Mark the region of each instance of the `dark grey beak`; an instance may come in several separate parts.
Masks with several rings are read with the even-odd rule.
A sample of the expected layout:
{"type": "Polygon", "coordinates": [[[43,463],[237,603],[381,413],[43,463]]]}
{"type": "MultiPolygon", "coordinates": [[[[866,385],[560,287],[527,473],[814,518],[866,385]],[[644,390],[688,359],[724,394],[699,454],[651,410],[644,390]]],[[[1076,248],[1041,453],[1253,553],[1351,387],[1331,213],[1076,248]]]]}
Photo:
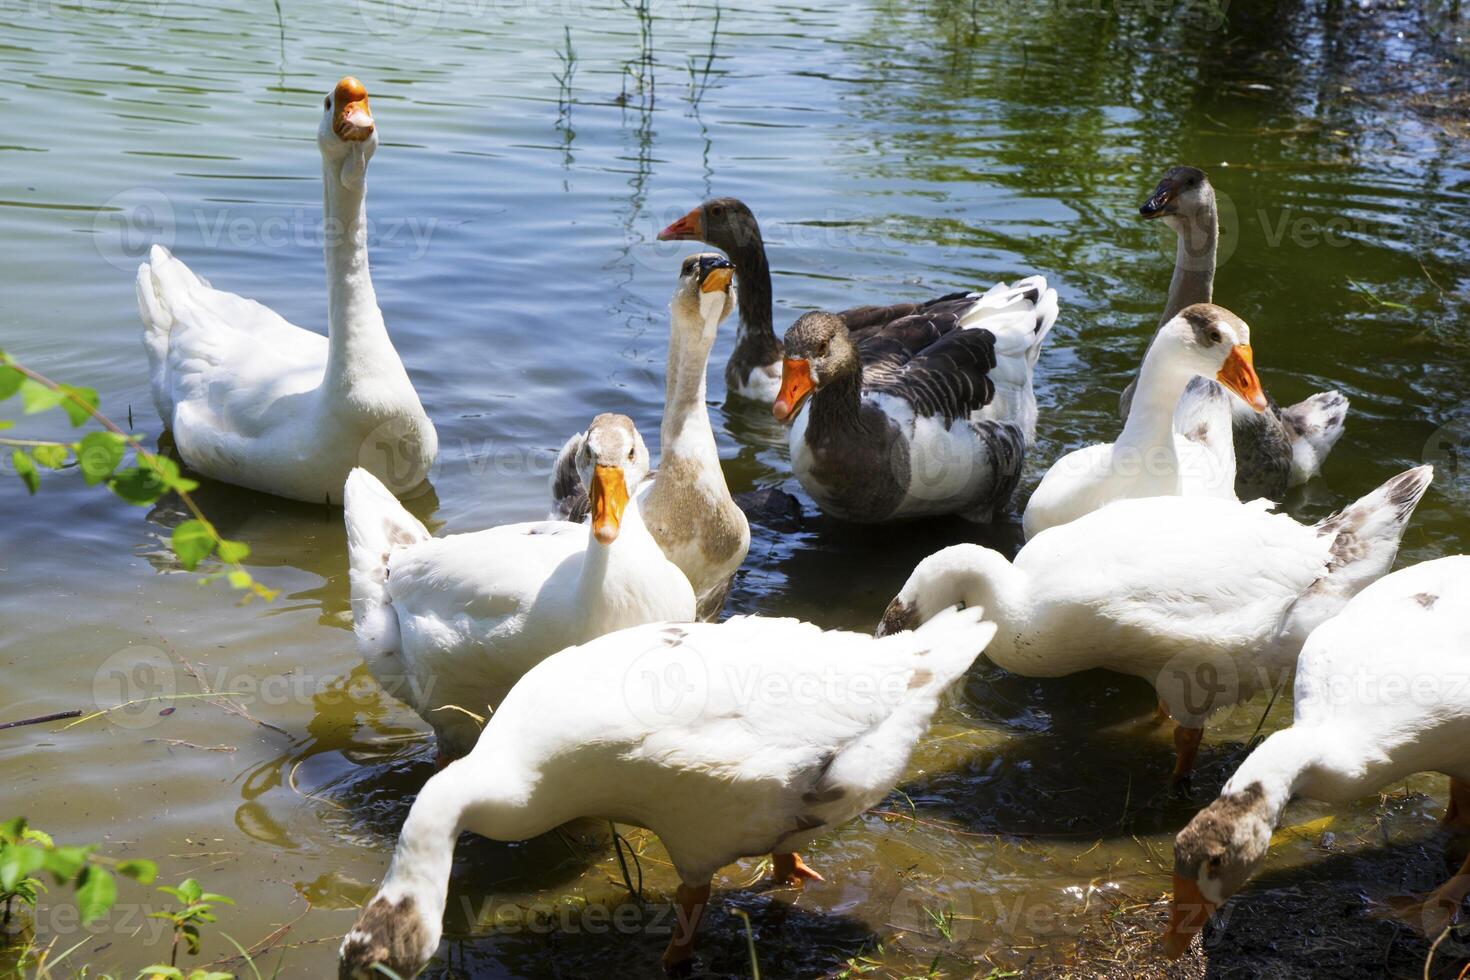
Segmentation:
{"type": "Polygon", "coordinates": [[[1150,197],[1140,206],[1139,213],[1143,218],[1154,218],[1173,213],[1172,204],[1179,190],[1178,185],[1173,181],[1166,179],[1160,182],[1150,197]]]}

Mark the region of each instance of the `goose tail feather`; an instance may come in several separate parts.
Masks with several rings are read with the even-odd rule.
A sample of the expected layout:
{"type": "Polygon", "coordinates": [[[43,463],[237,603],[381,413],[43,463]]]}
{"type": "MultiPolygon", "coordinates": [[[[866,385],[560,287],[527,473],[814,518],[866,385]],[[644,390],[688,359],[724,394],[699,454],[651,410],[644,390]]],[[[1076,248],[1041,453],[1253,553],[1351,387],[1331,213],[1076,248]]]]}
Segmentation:
{"type": "Polygon", "coordinates": [[[552,506],[549,515],[550,519],[581,523],[590,514],[590,500],[587,488],[583,483],[574,461],[586,438],[586,432],[581,432],[570,437],[558,453],[550,479],[550,491],[552,506]]]}
{"type": "Polygon", "coordinates": [[[409,513],[381,481],[363,468],[354,468],[347,478],[343,494],[344,516],[347,532],[350,593],[355,635],[360,654],[370,663],[401,648],[400,626],[388,587],[389,567],[393,552],[406,546],[429,540],[431,536],[423,523],[409,513]]]}
{"type": "Polygon", "coordinates": [[[1343,433],[1349,404],[1348,398],[1335,390],[1316,394],[1294,405],[1282,409],[1281,414],[1292,450],[1290,485],[1294,486],[1305,482],[1318,474],[1324,461],[1343,433]]]}

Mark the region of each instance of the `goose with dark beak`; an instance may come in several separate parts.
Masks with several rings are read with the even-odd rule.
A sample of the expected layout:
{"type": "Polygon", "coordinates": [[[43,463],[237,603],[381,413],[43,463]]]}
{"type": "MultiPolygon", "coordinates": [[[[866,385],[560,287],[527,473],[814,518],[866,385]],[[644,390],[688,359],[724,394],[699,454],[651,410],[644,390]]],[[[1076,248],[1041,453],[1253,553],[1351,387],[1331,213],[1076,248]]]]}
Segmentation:
{"type": "Polygon", "coordinates": [[[502,526],[435,539],[376,479],[360,468],[347,481],[345,506],[352,605],[359,652],[387,691],[408,702],[435,730],[441,762],[467,753],[480,733],[474,717],[497,705],[519,678],[548,655],[613,631],[649,622],[693,620],[696,606],[693,591],[683,572],[668,560],[650,533],[632,492],[649,472],[649,454],[642,438],[627,416],[606,414],[594,418],[572,461],[591,492],[592,525],[554,521],[502,526]]]}
{"type": "MultiPolygon", "coordinates": [[[[1325,459],[1343,432],[1348,399],[1336,391],[1325,391],[1283,408],[1268,398],[1264,411],[1243,398],[1230,397],[1236,464],[1236,492],[1242,501],[1264,496],[1279,501],[1289,488],[1317,476],[1325,459]]],[[[1189,306],[1212,302],[1219,236],[1219,213],[1215,190],[1204,172],[1193,166],[1170,167],[1138,210],[1143,219],[1162,220],[1176,235],[1175,265],[1160,327],[1189,306]]],[[[1191,382],[1179,404],[1178,431],[1188,436],[1191,417],[1211,410],[1207,403],[1221,392],[1205,378],[1191,382]]],[[[1127,418],[1137,381],[1127,385],[1120,400],[1120,413],[1127,418]]]]}
{"type": "MultiPolygon", "coordinates": [[[[684,258],[670,305],[670,333],[665,406],[660,432],[661,455],[657,470],[640,484],[629,484],[647,527],[670,561],[683,571],[697,594],[699,619],[714,619],[722,608],[731,583],[749,548],[750,534],[747,519],[731,495],[723,473],[708,413],[706,394],[707,361],[719,327],[735,308],[734,268],[729,260],[715,253],[700,253],[684,258]]],[[[587,434],[571,436],[560,453],[552,475],[553,516],[582,521],[590,506],[595,523],[598,519],[598,498],[610,500],[607,490],[599,490],[577,471],[575,460],[587,434]]]]}

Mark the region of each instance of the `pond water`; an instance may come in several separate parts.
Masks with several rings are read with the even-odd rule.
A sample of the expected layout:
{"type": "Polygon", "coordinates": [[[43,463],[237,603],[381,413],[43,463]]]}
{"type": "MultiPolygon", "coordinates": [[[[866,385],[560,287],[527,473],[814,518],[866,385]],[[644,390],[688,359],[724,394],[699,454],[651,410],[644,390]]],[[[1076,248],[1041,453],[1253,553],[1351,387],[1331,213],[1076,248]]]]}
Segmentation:
{"type": "MultiPolygon", "coordinates": [[[[442,439],[432,490],[411,506],[445,532],[540,516],[553,451],[600,410],[626,411],[656,443],[670,294],[687,243],[655,243],[657,230],[711,193],[742,196],[761,218],[773,266],[779,329],[804,310],[926,296],[1041,271],[1060,292],[1063,312],[1035,371],[1042,418],[1023,495],[1058,453],[1117,433],[1116,402],[1152,331],[1170,274],[1172,235],[1135,212],[1166,166],[1187,161],[1210,170],[1226,215],[1216,298],[1251,322],[1260,376],[1283,404],[1334,386],[1353,399],[1347,431],[1319,479],[1289,495],[1289,512],[1312,521],[1426,458],[1441,472],[1405,538],[1401,564],[1466,550],[1470,374],[1470,154],[1466,146],[1464,17],[1456,7],[1400,10],[1365,4],[1112,0],[760,3],[653,0],[647,16],[620,0],[279,0],[274,5],[163,0],[4,0],[0,19],[0,345],[41,372],[98,389],[105,412],[157,437],[131,278],[147,243],[161,240],[204,276],[314,329],[324,329],[316,123],[322,94],[346,72],[365,81],[383,140],[369,170],[374,278],[391,333],[442,439]],[[568,43],[576,61],[567,91],[559,80],[568,43]]],[[[0,817],[22,813],[60,839],[160,861],[166,881],[193,875],[238,901],[217,926],[290,978],[330,974],[337,942],[380,877],[413,792],[432,771],[421,723],[368,679],[352,646],[341,513],[206,483],[198,500],[223,532],[252,546],[251,571],[281,596],[250,604],[173,566],[165,541],[179,508],[134,509],[62,472],[30,499],[8,470],[0,487],[0,721],[157,695],[236,691],[234,698],[162,700],[86,722],[0,731],[0,817]]],[[[1217,790],[1266,713],[1265,697],[1212,724],[1191,793],[1165,792],[1173,751],[1164,733],[1129,726],[1152,705],[1146,686],[1101,673],[1042,683],[1007,676],[981,662],[918,750],[901,793],[816,846],[807,859],[828,878],[800,895],[761,889],[757,861],[726,869],[705,933],[701,963],[711,976],[749,976],[742,911],[749,913],[765,976],[970,976],[1017,968],[1153,974],[1161,965],[1145,937],[1169,885],[1171,835],[1217,790]]],[[[517,846],[465,840],[455,867],[446,939],[428,976],[655,976],[672,873],[655,839],[625,827],[649,904],[612,920],[627,895],[606,827],[593,822],[517,846]]],[[[1336,819],[1285,841],[1212,946],[1209,971],[1299,968],[1261,933],[1315,934],[1323,962],[1418,975],[1427,944],[1362,916],[1363,895],[1432,883],[1445,869],[1432,833],[1445,781],[1426,775],[1347,809],[1294,804],[1288,823],[1336,819]]],[[[949,522],[860,530],[818,518],[809,501],[799,526],[759,527],[727,611],[783,614],[868,631],[918,558],[958,539],[1015,548],[1020,529],[949,522]]],[[[164,899],[126,882],[116,910],[85,937],[62,908],[42,906],[37,933],[97,969],[127,974],[168,954],[146,913],[164,899]]],[[[729,329],[714,352],[710,404],[732,490],[795,486],[782,432],[762,407],[722,404],[729,329]]],[[[37,415],[6,435],[61,436],[65,421],[37,415]]],[[[198,964],[235,952],[212,933],[198,964]]],[[[1290,720],[1284,698],[1264,718],[1267,730],[1290,720]]]]}

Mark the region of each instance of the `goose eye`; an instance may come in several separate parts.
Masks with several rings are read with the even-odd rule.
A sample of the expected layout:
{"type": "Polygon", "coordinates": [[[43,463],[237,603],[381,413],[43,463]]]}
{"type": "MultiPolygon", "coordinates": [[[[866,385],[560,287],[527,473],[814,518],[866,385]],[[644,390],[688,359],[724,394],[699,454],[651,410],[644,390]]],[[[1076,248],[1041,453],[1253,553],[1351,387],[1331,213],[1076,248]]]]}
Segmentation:
{"type": "Polygon", "coordinates": [[[330,96],[325,96],[323,104],[324,109],[329,108],[331,104],[331,100],[330,96]]]}
{"type": "Polygon", "coordinates": [[[957,604],[957,609],[961,611],[965,610],[967,608],[967,604],[962,598],[957,604]]]}
{"type": "Polygon", "coordinates": [[[1208,865],[1211,871],[1219,871],[1222,866],[1223,861],[1221,856],[1216,855],[1209,858],[1208,865]]]}
{"type": "Polygon", "coordinates": [[[711,216],[719,217],[724,214],[724,206],[715,206],[710,209],[711,216]]]}
{"type": "Polygon", "coordinates": [[[1222,336],[1218,330],[1212,330],[1209,334],[1209,339],[1212,344],[1217,344],[1221,342],[1222,336]]]}
{"type": "Polygon", "coordinates": [[[820,346],[818,353],[820,357],[825,357],[828,355],[830,348],[830,342],[824,341],[820,346]]]}
{"type": "Polygon", "coordinates": [[[636,446],[634,449],[630,449],[627,456],[628,460],[631,462],[636,460],[636,446]]]}

